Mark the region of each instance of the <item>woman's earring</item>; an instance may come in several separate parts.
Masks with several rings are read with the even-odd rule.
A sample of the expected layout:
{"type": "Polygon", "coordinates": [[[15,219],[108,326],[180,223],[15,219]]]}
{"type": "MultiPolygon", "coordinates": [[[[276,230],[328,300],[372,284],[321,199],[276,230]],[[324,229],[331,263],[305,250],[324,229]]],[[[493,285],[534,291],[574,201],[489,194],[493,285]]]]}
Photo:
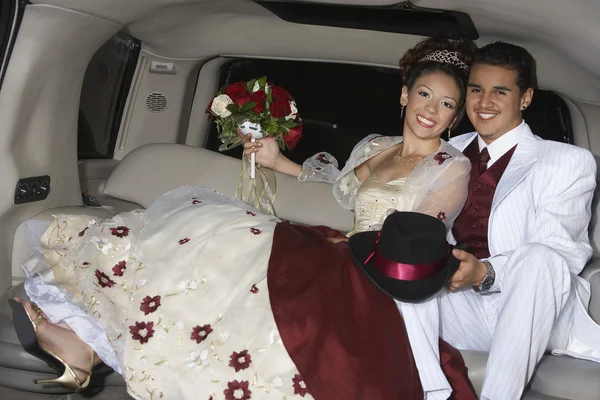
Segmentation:
{"type": "Polygon", "coordinates": [[[451,130],[449,126],[448,131],[448,140],[450,140],[451,136],[451,130]]]}
{"type": "Polygon", "coordinates": [[[401,120],[404,116],[404,111],[405,107],[403,104],[401,107],[401,120]]]}

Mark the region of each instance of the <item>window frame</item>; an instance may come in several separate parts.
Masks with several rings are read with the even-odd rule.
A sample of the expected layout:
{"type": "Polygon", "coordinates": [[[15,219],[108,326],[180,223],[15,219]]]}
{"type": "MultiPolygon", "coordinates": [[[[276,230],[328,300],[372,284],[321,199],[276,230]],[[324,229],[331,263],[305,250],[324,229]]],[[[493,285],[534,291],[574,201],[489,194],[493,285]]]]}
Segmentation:
{"type": "Polygon", "coordinates": [[[0,88],[2,85],[10,58],[16,39],[17,34],[21,24],[26,6],[30,4],[30,2],[26,0],[7,0],[0,2],[0,88]]]}

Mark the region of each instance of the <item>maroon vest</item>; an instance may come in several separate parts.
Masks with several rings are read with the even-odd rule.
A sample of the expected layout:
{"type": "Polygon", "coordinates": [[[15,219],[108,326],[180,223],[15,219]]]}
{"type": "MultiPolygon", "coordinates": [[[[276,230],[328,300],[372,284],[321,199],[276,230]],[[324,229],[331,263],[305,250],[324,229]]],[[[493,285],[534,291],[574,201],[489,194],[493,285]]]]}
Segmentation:
{"type": "Polygon", "coordinates": [[[469,158],[472,164],[467,199],[462,211],[454,223],[452,233],[458,244],[467,244],[467,251],[479,259],[490,257],[488,242],[488,222],[496,187],[506,168],[516,148],[516,145],[499,159],[480,176],[478,171],[479,159],[479,147],[477,137],[463,152],[465,156],[469,158]]]}

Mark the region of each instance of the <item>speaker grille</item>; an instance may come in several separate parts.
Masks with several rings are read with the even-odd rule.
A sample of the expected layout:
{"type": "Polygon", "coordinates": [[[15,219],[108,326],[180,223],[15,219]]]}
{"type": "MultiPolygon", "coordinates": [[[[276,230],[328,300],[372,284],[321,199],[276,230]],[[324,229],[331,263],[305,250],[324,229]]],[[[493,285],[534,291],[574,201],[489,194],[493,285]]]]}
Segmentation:
{"type": "Polygon", "coordinates": [[[167,100],[166,96],[161,93],[157,92],[152,92],[147,96],[146,101],[146,106],[150,111],[155,112],[161,112],[166,109],[167,105],[167,100]]]}

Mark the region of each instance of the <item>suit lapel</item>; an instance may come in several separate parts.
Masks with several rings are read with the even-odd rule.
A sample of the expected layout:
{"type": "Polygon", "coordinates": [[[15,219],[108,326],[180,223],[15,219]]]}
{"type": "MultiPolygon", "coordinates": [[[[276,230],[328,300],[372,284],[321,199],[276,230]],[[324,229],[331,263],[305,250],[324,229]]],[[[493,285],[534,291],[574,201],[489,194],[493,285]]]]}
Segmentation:
{"type": "Polygon", "coordinates": [[[527,176],[535,165],[540,161],[537,159],[538,145],[537,141],[529,129],[524,132],[511,159],[498,184],[493,200],[491,212],[493,212],[499,203],[527,176]]]}

